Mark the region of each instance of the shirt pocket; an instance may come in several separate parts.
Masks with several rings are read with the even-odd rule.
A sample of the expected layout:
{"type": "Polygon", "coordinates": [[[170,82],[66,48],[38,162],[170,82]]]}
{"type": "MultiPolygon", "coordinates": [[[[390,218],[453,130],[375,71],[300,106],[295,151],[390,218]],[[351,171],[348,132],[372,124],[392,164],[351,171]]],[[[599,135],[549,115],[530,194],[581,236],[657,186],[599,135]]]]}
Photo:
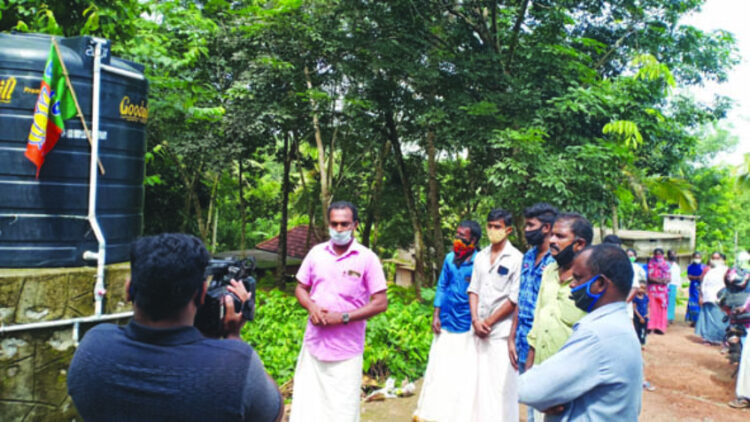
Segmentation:
{"type": "Polygon", "coordinates": [[[364,271],[362,268],[352,267],[346,267],[341,274],[339,286],[338,285],[339,294],[343,299],[350,303],[363,299],[367,294],[367,288],[364,282],[364,271]]]}

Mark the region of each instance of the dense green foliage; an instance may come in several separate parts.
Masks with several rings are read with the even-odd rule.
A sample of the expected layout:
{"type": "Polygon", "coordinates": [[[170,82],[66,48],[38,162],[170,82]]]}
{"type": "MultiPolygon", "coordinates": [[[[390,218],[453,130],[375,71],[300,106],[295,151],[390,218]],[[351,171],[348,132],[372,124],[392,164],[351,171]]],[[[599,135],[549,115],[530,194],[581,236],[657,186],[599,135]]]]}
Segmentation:
{"type": "MultiPolygon", "coordinates": [[[[517,214],[539,199],[582,213],[599,225],[638,229],[656,228],[662,212],[705,213],[699,229],[700,247],[728,249],[747,218],[747,208],[732,205],[747,187],[747,172],[711,167],[709,157],[732,145],[711,133],[732,103],[725,97],[701,104],[682,89],[709,80],[722,81],[738,59],[732,35],[723,31],[705,32],[681,23],[682,17],[699,9],[703,0],[639,0],[496,2],[321,0],[225,1],[79,1],[1,0],[0,28],[68,35],[91,34],[112,38],[115,54],[145,64],[150,83],[146,232],[185,231],[199,235],[216,250],[247,248],[287,227],[305,223],[321,229],[326,224],[323,210],[332,199],[348,198],[361,206],[360,238],[386,257],[398,247],[416,246],[418,280],[433,281],[453,226],[463,218],[481,219],[489,208],[502,205],[517,214]]],[[[750,247],[750,238],[741,236],[741,247],[750,247]]]]}
{"type": "MultiPolygon", "coordinates": [[[[417,301],[412,291],[395,286],[391,286],[388,291],[389,307],[386,312],[370,320],[368,324],[364,357],[364,371],[374,377],[381,378],[392,375],[398,379],[416,379],[423,374],[426,366],[432,337],[430,326],[432,313],[430,304],[434,296],[434,290],[428,289],[423,290],[423,297],[427,303],[417,301]]],[[[274,289],[270,291],[259,291],[256,319],[243,328],[242,338],[254,346],[270,374],[279,384],[283,384],[292,378],[296,362],[302,343],[304,331],[307,321],[307,314],[292,295],[274,289]]]]}

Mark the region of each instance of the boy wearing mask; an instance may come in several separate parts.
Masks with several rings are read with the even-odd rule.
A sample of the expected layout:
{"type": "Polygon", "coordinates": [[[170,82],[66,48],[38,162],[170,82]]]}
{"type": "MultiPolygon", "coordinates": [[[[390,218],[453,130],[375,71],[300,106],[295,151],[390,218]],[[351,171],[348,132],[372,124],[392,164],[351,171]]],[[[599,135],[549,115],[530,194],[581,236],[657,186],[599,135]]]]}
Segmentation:
{"type": "Polygon", "coordinates": [[[511,363],[507,346],[512,322],[512,315],[518,301],[522,255],[507,239],[513,229],[511,213],[500,208],[491,210],[487,218],[487,233],[491,244],[480,251],[476,258],[468,291],[474,337],[474,371],[466,374],[475,379],[474,390],[464,392],[466,397],[472,401],[472,411],[468,420],[481,422],[490,421],[518,421],[519,415],[517,388],[517,374],[511,363]]]}
{"type": "Polygon", "coordinates": [[[645,346],[647,333],[648,315],[648,305],[649,299],[646,290],[646,284],[644,283],[639,285],[638,292],[633,299],[632,308],[633,308],[635,317],[633,321],[635,329],[642,347],[645,346]]]}

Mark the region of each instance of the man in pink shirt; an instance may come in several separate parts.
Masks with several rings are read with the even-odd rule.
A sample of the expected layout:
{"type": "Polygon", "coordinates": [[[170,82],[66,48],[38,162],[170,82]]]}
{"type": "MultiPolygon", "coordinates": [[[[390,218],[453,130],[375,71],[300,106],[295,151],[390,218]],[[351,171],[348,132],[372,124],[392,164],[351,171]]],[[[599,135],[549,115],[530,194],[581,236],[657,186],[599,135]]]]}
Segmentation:
{"type": "Polygon", "coordinates": [[[339,201],[331,204],[328,210],[330,241],[315,245],[304,259],[296,276],[298,283],[295,294],[299,302],[310,313],[302,348],[295,372],[290,422],[360,421],[360,391],[366,323],[367,319],[387,310],[386,282],[380,261],[374,252],[357,242],[353,236],[358,224],[357,208],[347,201],[339,201]]]}

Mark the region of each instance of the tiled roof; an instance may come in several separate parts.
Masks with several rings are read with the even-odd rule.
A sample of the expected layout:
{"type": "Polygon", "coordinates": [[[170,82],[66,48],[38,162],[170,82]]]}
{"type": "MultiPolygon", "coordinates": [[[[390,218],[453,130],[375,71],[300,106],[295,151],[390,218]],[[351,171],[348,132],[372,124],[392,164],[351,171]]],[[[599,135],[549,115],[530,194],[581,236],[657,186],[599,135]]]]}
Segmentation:
{"type": "MultiPolygon", "coordinates": [[[[306,247],[308,229],[308,225],[300,225],[287,231],[287,256],[302,259],[305,257],[310,248],[323,241],[314,230],[312,232],[309,247],[306,247]]],[[[275,253],[279,253],[279,235],[258,244],[254,248],[275,253]]]]}

